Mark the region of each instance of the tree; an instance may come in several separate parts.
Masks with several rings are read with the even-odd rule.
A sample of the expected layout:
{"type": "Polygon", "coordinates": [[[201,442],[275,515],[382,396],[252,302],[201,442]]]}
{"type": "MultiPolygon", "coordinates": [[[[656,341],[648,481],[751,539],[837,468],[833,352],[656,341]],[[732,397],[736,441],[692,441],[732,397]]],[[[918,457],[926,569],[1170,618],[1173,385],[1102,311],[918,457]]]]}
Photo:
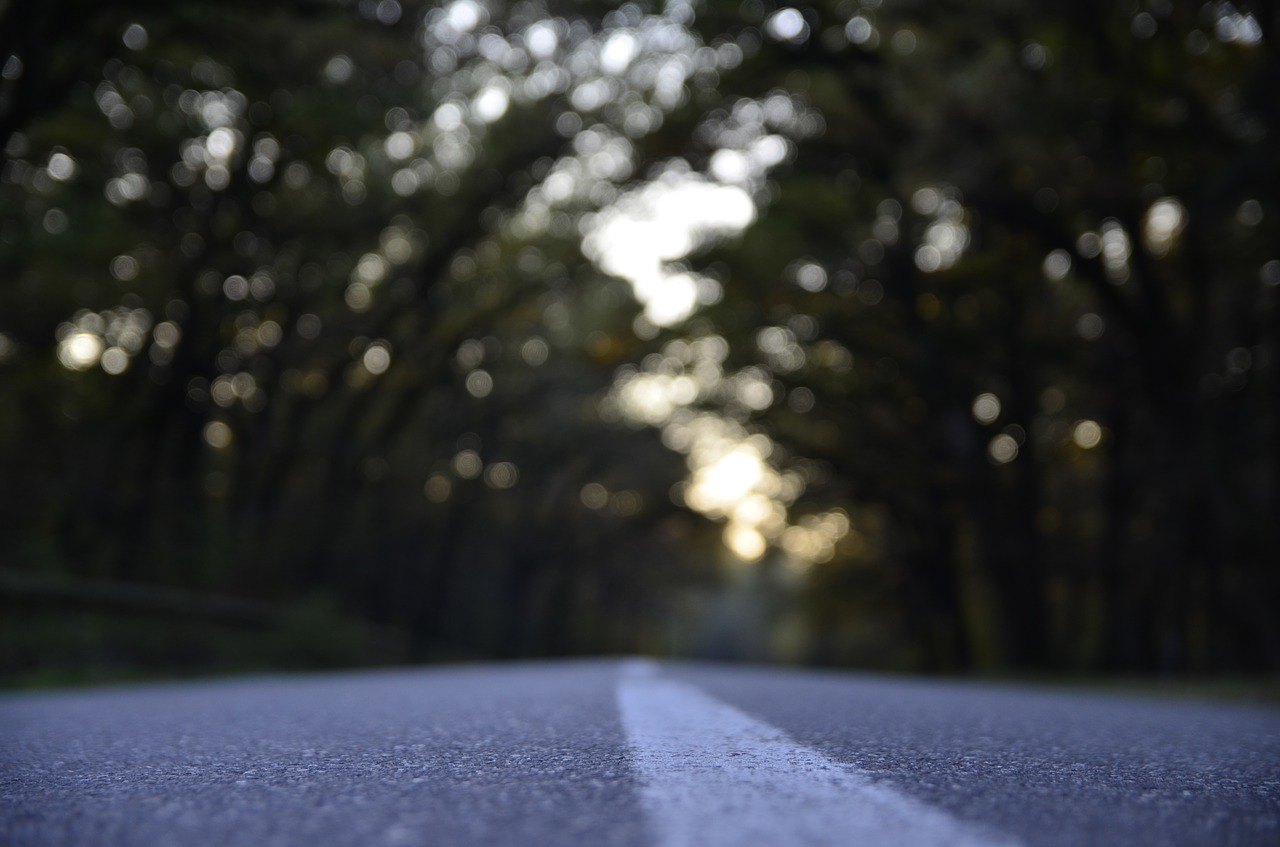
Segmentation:
{"type": "MultiPolygon", "coordinates": [[[[706,257],[727,267],[727,298],[713,315],[743,365],[754,362],[781,385],[757,424],[794,451],[827,462],[830,482],[812,494],[887,511],[888,527],[880,560],[924,655],[938,663],[1187,668],[1274,665],[1278,634],[1258,598],[1275,598],[1274,465],[1275,235],[1274,99],[1264,93],[1275,79],[1274,8],[1208,4],[1197,10],[1076,4],[1057,12],[1008,4],[954,6],[863,3],[799,10],[756,7],[739,38],[760,38],[761,53],[721,87],[725,99],[778,86],[801,92],[826,121],[822,137],[803,143],[776,182],[776,201],[737,246],[706,257]]],[[[829,573],[820,590],[866,581],[829,573]]],[[[866,569],[861,558],[847,554],[846,569],[866,569]]]]}
{"type": "Polygon", "coordinates": [[[460,2],[441,10],[366,3],[353,12],[330,6],[222,10],[213,24],[200,4],[159,11],[138,5],[106,27],[124,33],[96,82],[91,68],[62,107],[25,113],[30,125],[8,139],[5,200],[4,267],[18,281],[6,295],[5,367],[20,378],[7,384],[4,461],[10,479],[5,514],[20,569],[257,597],[287,608],[315,598],[387,631],[393,657],[633,648],[658,638],[657,586],[677,575],[674,540],[696,530],[660,493],[678,465],[651,434],[602,427],[591,403],[628,349],[626,293],[579,261],[572,216],[605,200],[629,174],[626,135],[605,123],[583,126],[567,102],[575,76],[550,61],[600,49],[590,9],[575,10],[574,23],[534,7],[498,22],[478,3],[460,2]],[[603,515],[583,506],[578,492],[593,480],[614,488],[603,515]],[[539,205],[529,191],[550,178],[571,189],[539,205]]]}
{"type": "Polygon", "coordinates": [[[149,585],[184,590],[182,609],[231,609],[213,594],[257,599],[310,634],[356,620],[386,658],[694,648],[717,596],[753,655],[898,667],[1263,668],[1280,662],[1280,633],[1268,615],[1277,595],[1277,300],[1276,13],[1271,4],[891,3],[640,5],[366,1],[272,6],[127,3],[83,10],[78,27],[56,29],[59,8],[12,4],[4,9],[0,269],[13,283],[0,293],[0,461],[7,479],[1,528],[18,552],[6,579],[19,635],[35,629],[34,591],[103,602],[149,585]]]}

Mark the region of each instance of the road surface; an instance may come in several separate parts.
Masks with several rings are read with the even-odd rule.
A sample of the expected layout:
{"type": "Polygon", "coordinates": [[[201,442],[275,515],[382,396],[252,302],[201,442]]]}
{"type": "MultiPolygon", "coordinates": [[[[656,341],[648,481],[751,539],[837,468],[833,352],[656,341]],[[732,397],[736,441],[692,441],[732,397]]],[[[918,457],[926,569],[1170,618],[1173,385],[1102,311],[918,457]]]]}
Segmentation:
{"type": "Polygon", "coordinates": [[[0,844],[7,845],[614,845],[733,845],[1268,845],[1280,845],[1280,710],[861,675],[707,665],[598,660],[275,677],[0,696],[0,844]]]}

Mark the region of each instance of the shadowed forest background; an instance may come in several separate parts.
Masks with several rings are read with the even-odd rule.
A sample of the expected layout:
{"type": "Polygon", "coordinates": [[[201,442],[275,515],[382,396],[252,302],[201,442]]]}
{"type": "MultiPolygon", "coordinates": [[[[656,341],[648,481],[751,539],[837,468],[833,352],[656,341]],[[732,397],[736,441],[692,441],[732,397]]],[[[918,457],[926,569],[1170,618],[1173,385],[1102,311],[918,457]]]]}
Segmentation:
{"type": "Polygon", "coordinates": [[[230,669],[629,652],[931,671],[1277,671],[1280,657],[1280,5],[1257,2],[852,0],[791,7],[756,1],[612,5],[542,1],[9,2],[0,14],[0,675],[9,684],[230,669]]]}

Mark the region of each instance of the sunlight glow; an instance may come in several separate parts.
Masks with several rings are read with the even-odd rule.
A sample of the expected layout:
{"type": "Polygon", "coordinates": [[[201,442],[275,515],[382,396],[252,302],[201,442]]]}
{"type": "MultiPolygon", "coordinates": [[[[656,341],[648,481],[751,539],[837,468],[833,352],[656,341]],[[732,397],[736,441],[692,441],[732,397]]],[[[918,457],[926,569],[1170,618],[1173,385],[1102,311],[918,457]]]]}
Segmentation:
{"type": "Polygon", "coordinates": [[[97,335],[87,332],[77,332],[67,337],[60,345],[58,355],[62,364],[70,369],[85,370],[95,365],[98,361],[103,349],[102,339],[97,335]]]}
{"type": "Polygon", "coordinates": [[[672,172],[630,194],[600,214],[583,243],[584,252],[603,270],[630,282],[636,297],[645,309],[645,318],[658,327],[674,326],[692,315],[700,303],[702,286],[697,275],[670,270],[670,264],[686,256],[708,237],[738,234],[754,220],[756,212],[750,196],[740,187],[717,184],[695,174],[672,172]]]}
{"type": "Polygon", "coordinates": [[[728,525],[724,531],[723,538],[725,545],[739,558],[747,562],[755,561],[761,558],[767,550],[767,542],[763,535],[751,526],[733,522],[728,525]]]}
{"type": "MultiPolygon", "coordinates": [[[[643,363],[643,371],[621,368],[602,411],[606,415],[660,428],[664,445],[685,455],[690,477],[672,493],[677,502],[711,518],[727,522],[722,538],[726,548],[744,563],[762,559],[772,544],[780,548],[788,565],[800,570],[835,557],[836,544],[851,531],[848,516],[840,509],[803,517],[797,526],[788,525],[788,508],[801,496],[809,478],[805,472],[776,469],[769,459],[778,452],[772,440],[762,433],[752,433],[741,423],[722,414],[693,411],[698,402],[714,398],[735,400],[751,411],[774,402],[768,372],[754,365],[726,376],[723,366],[729,352],[728,342],[718,335],[674,339],[643,363]]],[[[595,482],[582,490],[583,503],[592,508],[603,508],[608,494],[595,482]]],[[[776,346],[771,335],[763,340],[766,347],[776,346]]]]}
{"type": "MultiPolygon", "coordinates": [[[[758,561],[788,530],[787,509],[806,487],[802,474],[779,471],[768,462],[774,442],[724,415],[691,410],[700,400],[712,400],[748,417],[775,404],[774,374],[791,372],[803,365],[807,357],[792,329],[777,328],[758,339],[772,369],[750,366],[728,375],[722,369],[729,345],[716,334],[670,341],[662,355],[647,359],[642,372],[622,368],[605,407],[624,419],[661,428],[664,445],[686,454],[690,475],[679,496],[690,509],[727,522],[723,544],[741,561],[758,561]]],[[[763,186],[766,173],[791,155],[792,142],[770,130],[785,127],[796,136],[821,132],[821,120],[784,95],[773,95],[761,101],[740,100],[731,113],[704,128],[721,147],[710,157],[710,177],[692,172],[687,163],[676,159],[656,180],[625,194],[587,220],[582,251],[603,271],[627,281],[644,311],[636,326],[637,335],[677,325],[722,296],[720,283],[675,264],[709,240],[737,236],[755,221],[757,213],[753,193],[763,186]]],[[[808,529],[796,528],[805,541],[782,549],[797,568],[833,557],[835,540],[813,540],[808,529]]],[[[812,261],[794,269],[797,284],[816,293],[826,286],[826,270],[812,261]]],[[[794,8],[776,20],[777,36],[801,40],[807,36],[807,24],[794,8]]],[[[939,218],[962,233],[954,236],[956,257],[968,238],[953,200],[939,218]]]]}
{"type": "Polygon", "coordinates": [[[740,503],[753,494],[764,477],[764,459],[751,445],[741,444],[732,448],[726,453],[694,470],[691,486],[686,496],[687,503],[699,511],[712,514],[729,514],[740,503]]]}

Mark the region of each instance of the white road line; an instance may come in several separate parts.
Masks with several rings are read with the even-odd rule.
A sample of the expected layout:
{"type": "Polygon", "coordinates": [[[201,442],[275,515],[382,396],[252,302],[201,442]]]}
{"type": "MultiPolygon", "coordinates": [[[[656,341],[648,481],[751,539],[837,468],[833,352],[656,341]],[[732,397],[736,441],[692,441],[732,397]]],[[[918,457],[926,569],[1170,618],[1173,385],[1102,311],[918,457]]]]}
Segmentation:
{"type": "Polygon", "coordinates": [[[660,676],[655,665],[641,660],[625,664],[618,683],[617,697],[634,767],[643,784],[643,805],[658,847],[754,847],[882,845],[953,845],[957,847],[1012,847],[1016,842],[1000,834],[958,820],[937,809],[886,786],[873,783],[868,775],[794,742],[785,733],[689,686],[660,676]]]}

